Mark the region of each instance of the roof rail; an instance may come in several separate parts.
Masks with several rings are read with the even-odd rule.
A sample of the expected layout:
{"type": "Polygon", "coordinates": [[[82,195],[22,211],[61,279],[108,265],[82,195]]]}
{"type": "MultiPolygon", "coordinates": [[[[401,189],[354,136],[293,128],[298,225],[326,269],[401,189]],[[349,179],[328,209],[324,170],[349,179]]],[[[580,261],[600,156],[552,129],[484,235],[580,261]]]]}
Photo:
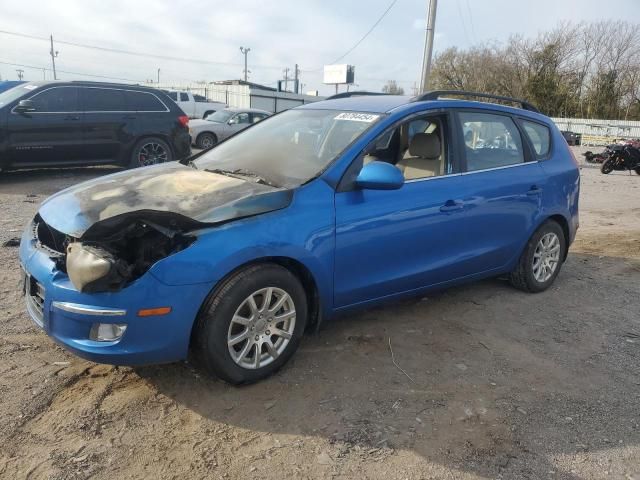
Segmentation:
{"type": "Polygon", "coordinates": [[[450,90],[437,90],[433,91],[430,91],[412,98],[411,101],[415,102],[422,101],[437,100],[444,96],[451,96],[451,95],[467,97],[474,97],[498,100],[518,104],[522,109],[534,112],[540,113],[538,109],[532,104],[524,100],[503,96],[484,93],[466,91],[450,90]]]}
{"type": "Polygon", "coordinates": [[[333,95],[324,99],[327,100],[331,100],[336,99],[347,98],[355,96],[376,96],[391,95],[391,94],[379,92],[355,91],[349,92],[344,92],[333,95]]]}

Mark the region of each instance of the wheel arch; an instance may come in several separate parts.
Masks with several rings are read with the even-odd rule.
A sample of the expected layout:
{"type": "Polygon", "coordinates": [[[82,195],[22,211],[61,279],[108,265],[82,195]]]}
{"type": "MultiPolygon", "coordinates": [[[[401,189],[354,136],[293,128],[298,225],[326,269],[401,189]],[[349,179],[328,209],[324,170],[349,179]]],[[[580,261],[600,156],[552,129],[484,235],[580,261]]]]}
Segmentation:
{"type": "Polygon", "coordinates": [[[215,132],[207,130],[205,130],[200,132],[196,135],[195,142],[193,143],[197,144],[199,139],[202,135],[208,134],[213,136],[216,142],[218,142],[218,136],[215,132]]]}
{"type": "Polygon", "coordinates": [[[566,259],[568,254],[569,246],[571,238],[570,233],[569,223],[567,219],[564,215],[560,214],[553,214],[543,219],[543,221],[536,227],[536,231],[544,222],[550,220],[554,221],[559,224],[563,231],[565,239],[565,247],[563,253],[563,263],[566,259]]]}
{"type": "Polygon", "coordinates": [[[318,282],[309,268],[299,260],[290,257],[282,256],[265,256],[248,261],[239,265],[234,268],[221,278],[216,283],[207,295],[201,305],[191,328],[190,341],[190,346],[193,345],[194,337],[198,321],[204,307],[211,296],[215,294],[228,279],[239,271],[262,264],[273,264],[278,265],[286,269],[294,275],[301,283],[305,291],[307,299],[308,317],[306,331],[317,331],[321,324],[322,320],[322,308],[318,286],[318,282]]]}
{"type": "Polygon", "coordinates": [[[150,138],[158,138],[163,141],[167,144],[171,152],[172,157],[175,159],[176,153],[172,142],[169,135],[162,133],[144,133],[134,138],[133,142],[132,140],[131,147],[127,150],[127,154],[123,160],[127,164],[130,162],[136,146],[143,140],[150,138]]]}

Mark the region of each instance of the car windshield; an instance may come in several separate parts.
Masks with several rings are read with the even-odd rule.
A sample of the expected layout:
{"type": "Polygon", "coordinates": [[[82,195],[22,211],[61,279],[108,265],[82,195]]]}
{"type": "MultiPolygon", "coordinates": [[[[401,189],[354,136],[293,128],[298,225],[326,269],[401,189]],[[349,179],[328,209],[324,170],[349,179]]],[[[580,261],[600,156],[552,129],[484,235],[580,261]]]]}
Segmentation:
{"type": "Polygon", "coordinates": [[[28,84],[21,84],[0,93],[0,108],[14,101],[38,87],[28,84]]]}
{"type": "Polygon", "coordinates": [[[235,112],[225,110],[222,110],[218,111],[214,112],[216,113],[211,114],[206,117],[206,120],[213,122],[221,123],[225,123],[233,116],[235,112]]]}
{"type": "Polygon", "coordinates": [[[193,162],[194,167],[199,169],[245,173],[249,172],[273,185],[287,187],[299,186],[318,175],[347,147],[374,124],[382,116],[378,114],[309,109],[293,109],[266,119],[223,142],[193,162]]]}

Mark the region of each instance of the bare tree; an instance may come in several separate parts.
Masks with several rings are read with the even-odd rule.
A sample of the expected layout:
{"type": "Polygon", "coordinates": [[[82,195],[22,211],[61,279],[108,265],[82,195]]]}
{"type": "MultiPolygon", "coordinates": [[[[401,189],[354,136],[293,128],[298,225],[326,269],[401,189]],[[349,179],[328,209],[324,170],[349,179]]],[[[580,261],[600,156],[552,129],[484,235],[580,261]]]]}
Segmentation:
{"type": "Polygon", "coordinates": [[[514,35],[505,44],[474,47],[464,50],[449,48],[436,56],[432,71],[432,81],[435,88],[460,89],[499,94],[528,99],[537,104],[544,113],[555,116],[575,116],[595,118],[640,118],[640,25],[624,22],[604,21],[590,24],[585,23],[575,24],[564,22],[532,39],[514,35]]]}
{"type": "Polygon", "coordinates": [[[394,95],[404,95],[404,90],[403,88],[398,86],[396,81],[394,80],[389,80],[382,88],[382,92],[394,95]]]}

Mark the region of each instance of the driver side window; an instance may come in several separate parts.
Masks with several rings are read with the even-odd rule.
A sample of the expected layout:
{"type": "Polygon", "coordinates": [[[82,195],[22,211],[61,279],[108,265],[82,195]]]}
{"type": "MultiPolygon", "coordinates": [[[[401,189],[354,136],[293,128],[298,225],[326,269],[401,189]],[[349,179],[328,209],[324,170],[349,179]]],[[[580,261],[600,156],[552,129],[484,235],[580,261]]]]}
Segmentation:
{"type": "Polygon", "coordinates": [[[451,171],[447,158],[445,121],[444,117],[431,115],[423,117],[414,118],[391,128],[378,137],[367,149],[363,160],[364,164],[374,161],[381,161],[393,164],[400,169],[407,181],[417,180],[445,175],[451,171]]]}

